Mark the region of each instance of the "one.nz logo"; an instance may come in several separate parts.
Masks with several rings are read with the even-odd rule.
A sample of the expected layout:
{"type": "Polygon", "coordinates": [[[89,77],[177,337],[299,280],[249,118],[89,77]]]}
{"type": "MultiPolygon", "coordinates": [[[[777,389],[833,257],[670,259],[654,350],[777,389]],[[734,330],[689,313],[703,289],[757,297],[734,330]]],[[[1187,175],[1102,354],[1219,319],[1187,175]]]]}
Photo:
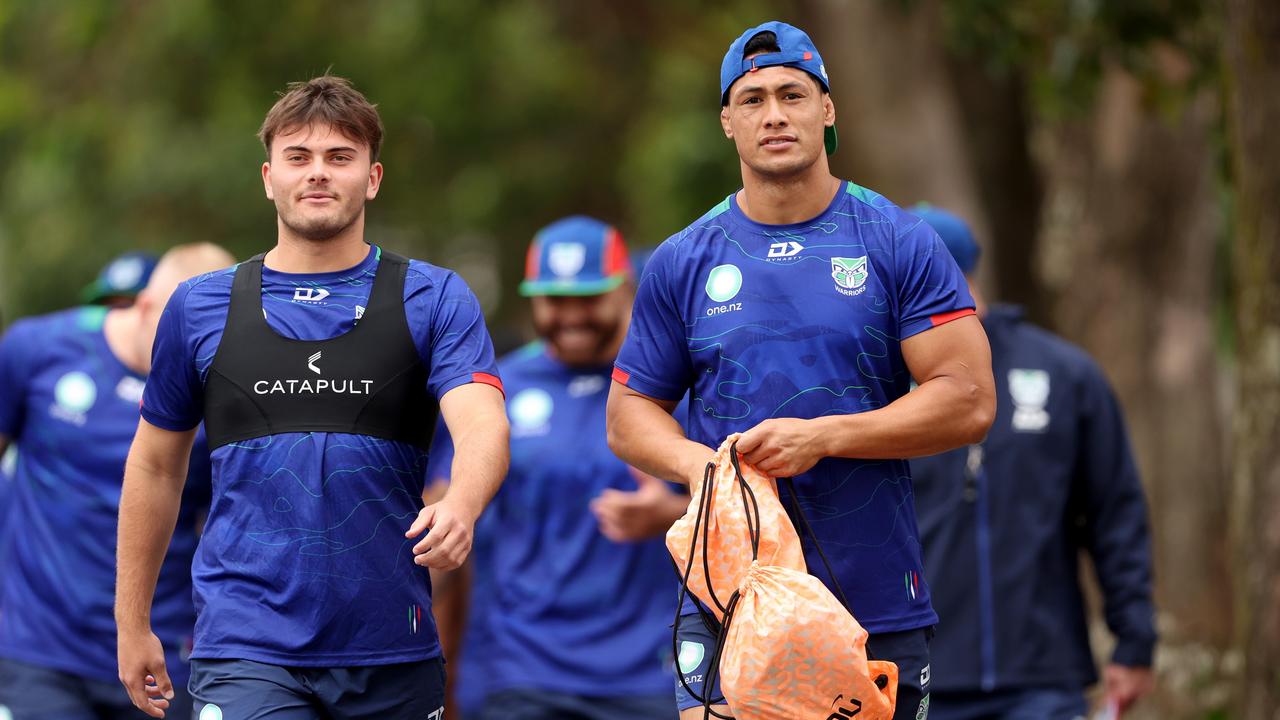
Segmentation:
{"type": "Polygon", "coordinates": [[[842,294],[855,297],[865,291],[865,283],[868,277],[868,260],[867,255],[855,258],[831,257],[831,274],[836,286],[836,290],[842,294]]]}

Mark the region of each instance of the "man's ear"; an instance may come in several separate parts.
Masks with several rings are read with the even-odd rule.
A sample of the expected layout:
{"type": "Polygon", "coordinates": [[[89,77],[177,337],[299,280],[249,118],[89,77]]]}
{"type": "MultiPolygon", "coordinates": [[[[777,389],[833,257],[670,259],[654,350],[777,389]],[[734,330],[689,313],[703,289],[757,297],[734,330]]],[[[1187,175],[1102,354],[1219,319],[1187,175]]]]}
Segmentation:
{"type": "Polygon", "coordinates": [[[733,135],[732,127],[730,122],[729,113],[729,109],[727,105],[722,107],[720,118],[723,132],[727,138],[732,139],[733,135]]]}
{"type": "Polygon", "coordinates": [[[384,172],[383,165],[379,162],[375,162],[370,166],[369,183],[366,192],[366,200],[373,200],[377,195],[384,172]]]}
{"type": "Polygon", "coordinates": [[[274,200],[274,196],[270,180],[271,169],[271,165],[269,161],[265,161],[262,165],[261,171],[264,188],[267,199],[274,200]]]}
{"type": "Polygon", "coordinates": [[[836,114],[834,104],[829,93],[823,93],[824,117],[824,125],[827,127],[834,127],[836,120],[836,114]]]}

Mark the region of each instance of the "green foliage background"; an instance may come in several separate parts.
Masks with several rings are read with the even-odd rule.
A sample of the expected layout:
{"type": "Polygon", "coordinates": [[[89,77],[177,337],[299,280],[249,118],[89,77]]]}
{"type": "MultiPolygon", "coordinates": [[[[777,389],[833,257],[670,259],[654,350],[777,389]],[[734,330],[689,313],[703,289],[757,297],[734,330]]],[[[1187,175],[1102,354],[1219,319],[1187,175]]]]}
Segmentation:
{"type": "MultiPolygon", "coordinates": [[[[388,176],[370,212],[370,240],[461,270],[494,318],[510,320],[523,307],[514,294],[525,243],[538,228],[562,215],[583,211],[617,223],[634,246],[654,246],[739,185],[737,161],[716,120],[718,67],[724,48],[742,28],[777,16],[804,25],[821,2],[654,0],[627,3],[580,0],[377,0],[372,2],[211,0],[0,0],[0,313],[6,319],[67,306],[107,259],[128,248],[160,250],[179,242],[213,240],[243,258],[273,244],[273,208],[262,194],[258,169],[264,155],[253,134],[284,84],[329,70],[352,79],[380,107],[387,131],[383,157],[388,176]]],[[[941,4],[945,41],[954,53],[977,58],[990,74],[1025,76],[1037,112],[1053,114],[1087,108],[1103,62],[1117,60],[1142,75],[1153,43],[1172,42],[1191,47],[1200,74],[1213,74],[1214,28],[1200,0],[953,0],[941,4]]],[[[820,47],[843,40],[840,29],[810,25],[820,47]]],[[[923,0],[877,0],[910,11],[923,0]]],[[[833,68],[833,72],[867,72],[866,68],[833,68]]]]}
{"type": "Polygon", "coordinates": [[[617,223],[634,246],[654,245],[696,217],[739,183],[736,159],[717,122],[717,71],[723,49],[742,26],[768,18],[760,3],[736,3],[732,9],[675,0],[635,4],[504,2],[260,2],[80,0],[74,3],[0,3],[0,301],[5,319],[67,306],[107,259],[131,247],[161,250],[175,243],[208,239],[244,258],[274,243],[274,210],[263,194],[258,170],[264,154],[253,134],[284,84],[330,70],[350,78],[379,106],[387,130],[383,156],[387,174],[381,195],[370,207],[369,239],[435,262],[457,267],[480,293],[488,311],[507,318],[520,306],[514,295],[525,245],[536,229],[562,215],[583,211],[617,223]]]}

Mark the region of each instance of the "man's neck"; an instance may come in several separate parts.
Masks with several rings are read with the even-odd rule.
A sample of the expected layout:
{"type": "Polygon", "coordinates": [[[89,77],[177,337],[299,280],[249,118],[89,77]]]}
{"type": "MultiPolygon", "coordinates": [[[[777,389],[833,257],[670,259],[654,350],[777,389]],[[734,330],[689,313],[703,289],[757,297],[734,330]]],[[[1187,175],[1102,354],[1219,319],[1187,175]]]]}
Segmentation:
{"type": "Polygon", "coordinates": [[[309,240],[297,236],[281,223],[277,246],[267,253],[264,259],[264,266],[279,272],[308,274],[342,271],[356,266],[368,256],[369,248],[364,239],[362,216],[350,227],[339,234],[324,240],[309,240]]]}
{"type": "Polygon", "coordinates": [[[141,329],[142,317],[135,307],[109,310],[104,318],[103,331],[110,351],[128,369],[140,375],[147,375],[150,368],[150,358],[143,357],[141,349],[136,341],[141,329]]]}
{"type": "Polygon", "coordinates": [[[783,225],[801,222],[817,217],[825,211],[839,190],[841,181],[832,176],[824,163],[816,163],[813,167],[801,174],[785,178],[772,178],[759,175],[744,165],[743,170],[744,188],[738,193],[737,200],[739,207],[748,218],[755,222],[767,225],[783,225]]]}

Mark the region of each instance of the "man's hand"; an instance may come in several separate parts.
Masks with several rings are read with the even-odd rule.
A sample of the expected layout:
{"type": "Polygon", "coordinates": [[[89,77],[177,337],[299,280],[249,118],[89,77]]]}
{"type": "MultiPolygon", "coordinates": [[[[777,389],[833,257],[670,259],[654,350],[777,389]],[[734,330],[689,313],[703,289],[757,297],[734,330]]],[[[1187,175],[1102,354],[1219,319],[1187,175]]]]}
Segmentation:
{"type": "Polygon", "coordinates": [[[474,526],[478,514],[459,506],[447,497],[423,509],[405,535],[406,539],[417,537],[428,530],[427,535],[413,547],[414,561],[417,565],[444,571],[453,570],[462,565],[469,553],[472,546],[474,526]]]}
{"type": "Polygon", "coordinates": [[[1106,700],[1115,702],[1121,714],[1125,713],[1138,699],[1152,690],[1154,685],[1154,677],[1150,668],[1124,666],[1112,663],[1104,669],[1104,685],[1106,700]]]}
{"type": "Polygon", "coordinates": [[[633,492],[609,488],[590,502],[590,510],[597,517],[601,533],[614,542],[635,542],[663,535],[678,518],[683,515],[688,505],[689,497],[672,491],[664,481],[632,468],[638,487],[633,492]]]}
{"type": "Polygon", "coordinates": [[[814,421],[788,418],[765,420],[741,435],[736,444],[737,449],[744,459],[762,472],[772,477],[793,477],[809,470],[827,455],[818,435],[818,426],[814,421]]]}
{"type": "Polygon", "coordinates": [[[174,695],[172,683],[167,673],[162,644],[149,628],[141,631],[129,632],[122,630],[118,633],[118,656],[119,678],[126,689],[131,702],[143,712],[152,717],[163,718],[174,695]]]}

